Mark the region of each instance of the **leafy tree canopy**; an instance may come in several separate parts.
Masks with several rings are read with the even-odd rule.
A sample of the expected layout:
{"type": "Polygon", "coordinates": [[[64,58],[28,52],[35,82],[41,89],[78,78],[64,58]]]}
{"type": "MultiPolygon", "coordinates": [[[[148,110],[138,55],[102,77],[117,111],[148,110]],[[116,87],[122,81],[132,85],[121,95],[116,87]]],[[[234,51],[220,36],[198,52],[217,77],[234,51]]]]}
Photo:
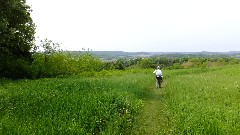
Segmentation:
{"type": "Polygon", "coordinates": [[[34,44],[35,25],[34,24],[30,15],[31,10],[30,6],[26,5],[26,1],[24,0],[0,0],[0,62],[0,77],[21,78],[25,76],[27,71],[26,70],[27,65],[26,64],[31,60],[32,56],[30,51],[34,44]]]}
{"type": "Polygon", "coordinates": [[[34,44],[34,40],[35,26],[31,18],[30,13],[31,11],[30,6],[26,5],[26,2],[23,0],[0,0],[0,30],[0,52],[2,55],[13,56],[19,58],[30,58],[31,56],[30,50],[34,44]]]}

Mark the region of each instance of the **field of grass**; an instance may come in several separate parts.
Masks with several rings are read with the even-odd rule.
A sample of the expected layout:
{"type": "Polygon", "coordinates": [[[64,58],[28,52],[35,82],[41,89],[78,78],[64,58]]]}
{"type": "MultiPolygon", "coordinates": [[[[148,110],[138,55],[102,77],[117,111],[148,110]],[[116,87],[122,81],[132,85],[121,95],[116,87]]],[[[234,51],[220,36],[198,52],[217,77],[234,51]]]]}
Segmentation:
{"type": "Polygon", "coordinates": [[[25,80],[14,81],[6,80],[0,80],[0,134],[175,134],[239,134],[240,132],[240,65],[218,68],[199,68],[193,69],[163,70],[164,74],[164,79],[163,88],[159,89],[155,89],[155,80],[151,70],[116,71],[112,73],[105,71],[95,74],[90,74],[91,77],[85,77],[75,76],[49,79],[25,80]]]}
{"type": "Polygon", "coordinates": [[[150,75],[143,72],[139,73],[122,73],[116,71],[117,75],[108,75],[108,77],[83,77],[75,76],[64,78],[30,80],[11,81],[9,80],[1,80],[0,87],[0,134],[113,134],[130,133],[136,118],[143,103],[141,99],[144,95],[144,89],[153,81],[148,79],[150,75]]]}
{"type": "Polygon", "coordinates": [[[231,134],[240,134],[240,86],[240,65],[235,66],[215,69],[208,70],[204,69],[178,70],[172,71],[169,75],[164,90],[164,96],[163,96],[166,107],[165,115],[168,117],[169,121],[168,125],[170,125],[170,129],[164,129],[163,134],[231,134]]]}

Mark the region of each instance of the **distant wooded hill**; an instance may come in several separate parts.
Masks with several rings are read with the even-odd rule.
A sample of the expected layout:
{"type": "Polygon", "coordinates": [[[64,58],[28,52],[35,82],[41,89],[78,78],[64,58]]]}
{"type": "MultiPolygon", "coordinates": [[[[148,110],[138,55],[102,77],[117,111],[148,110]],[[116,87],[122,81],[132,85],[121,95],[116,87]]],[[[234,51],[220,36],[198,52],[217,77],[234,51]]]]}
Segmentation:
{"type": "Polygon", "coordinates": [[[87,53],[92,54],[102,59],[103,60],[113,60],[121,58],[138,58],[153,57],[158,56],[165,57],[169,57],[173,58],[178,57],[178,58],[185,57],[205,57],[203,58],[209,57],[207,58],[211,57],[214,58],[225,57],[240,58],[240,51],[221,52],[209,52],[205,51],[201,52],[133,52],[115,51],[85,51],[81,52],[75,51],[71,53],[78,53],[76,54],[83,53],[87,53]]]}

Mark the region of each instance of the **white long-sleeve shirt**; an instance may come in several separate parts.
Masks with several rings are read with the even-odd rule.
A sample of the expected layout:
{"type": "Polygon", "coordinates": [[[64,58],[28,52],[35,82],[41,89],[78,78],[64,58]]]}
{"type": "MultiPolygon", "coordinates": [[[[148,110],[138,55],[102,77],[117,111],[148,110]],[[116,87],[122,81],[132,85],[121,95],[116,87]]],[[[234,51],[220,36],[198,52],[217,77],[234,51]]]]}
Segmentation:
{"type": "Polygon", "coordinates": [[[160,69],[156,69],[153,73],[157,76],[162,76],[162,71],[160,69]]]}

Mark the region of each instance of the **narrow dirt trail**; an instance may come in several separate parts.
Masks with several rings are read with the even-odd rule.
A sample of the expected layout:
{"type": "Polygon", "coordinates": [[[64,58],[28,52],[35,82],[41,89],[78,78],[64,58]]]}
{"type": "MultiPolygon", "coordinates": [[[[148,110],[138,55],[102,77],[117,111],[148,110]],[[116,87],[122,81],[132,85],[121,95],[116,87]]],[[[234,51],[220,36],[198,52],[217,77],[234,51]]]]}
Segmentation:
{"type": "Polygon", "coordinates": [[[138,128],[135,134],[142,135],[158,135],[165,134],[167,133],[163,130],[168,126],[168,121],[164,111],[165,111],[164,98],[164,89],[165,91],[164,84],[163,83],[163,87],[159,89],[157,89],[154,87],[153,86],[148,89],[148,95],[146,95],[146,99],[144,101],[144,106],[139,116],[137,124],[138,128]]]}

